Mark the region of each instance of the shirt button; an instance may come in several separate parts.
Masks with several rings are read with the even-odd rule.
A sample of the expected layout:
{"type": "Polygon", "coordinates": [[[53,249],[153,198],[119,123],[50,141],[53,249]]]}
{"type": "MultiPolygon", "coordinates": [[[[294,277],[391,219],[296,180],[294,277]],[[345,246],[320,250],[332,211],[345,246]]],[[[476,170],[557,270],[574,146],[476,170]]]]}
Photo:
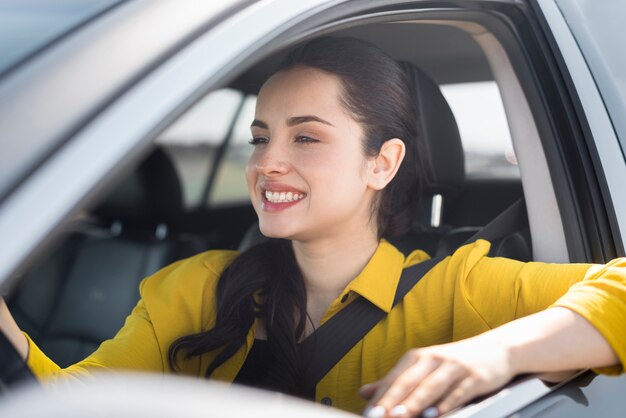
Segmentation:
{"type": "Polygon", "coordinates": [[[348,298],[348,294],[345,294],[341,299],[341,301],[340,299],[341,303],[345,303],[346,302],[348,298]]]}
{"type": "Polygon", "coordinates": [[[332,404],[332,399],[328,397],[325,397],[321,399],[321,404],[329,406],[333,405],[332,404]]]}

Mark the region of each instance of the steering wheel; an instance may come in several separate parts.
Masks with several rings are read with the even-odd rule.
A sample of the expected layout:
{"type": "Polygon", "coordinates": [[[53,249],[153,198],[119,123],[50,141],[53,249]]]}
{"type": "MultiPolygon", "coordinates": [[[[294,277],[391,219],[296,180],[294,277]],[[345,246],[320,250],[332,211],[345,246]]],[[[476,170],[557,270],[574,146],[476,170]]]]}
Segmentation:
{"type": "Polygon", "coordinates": [[[32,372],[13,345],[8,339],[3,332],[0,331],[0,392],[3,392],[17,384],[32,383],[37,382],[37,381],[32,372]]]}

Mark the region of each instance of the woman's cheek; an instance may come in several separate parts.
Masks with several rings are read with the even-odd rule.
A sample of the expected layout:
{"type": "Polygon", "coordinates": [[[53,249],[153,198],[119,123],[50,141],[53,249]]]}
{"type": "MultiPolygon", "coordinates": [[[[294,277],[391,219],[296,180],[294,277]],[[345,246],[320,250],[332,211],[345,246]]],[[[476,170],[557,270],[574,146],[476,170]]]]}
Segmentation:
{"type": "Polygon", "coordinates": [[[256,192],[256,186],[258,178],[258,173],[256,167],[257,165],[254,153],[250,158],[246,166],[245,172],[246,184],[247,182],[249,196],[253,205],[256,205],[257,201],[256,192]]]}

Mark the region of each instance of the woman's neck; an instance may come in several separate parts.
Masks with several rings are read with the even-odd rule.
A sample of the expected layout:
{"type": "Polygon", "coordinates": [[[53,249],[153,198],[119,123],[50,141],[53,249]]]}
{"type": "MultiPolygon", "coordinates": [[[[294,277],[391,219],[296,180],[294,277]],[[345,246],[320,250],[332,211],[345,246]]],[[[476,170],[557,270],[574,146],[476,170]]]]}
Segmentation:
{"type": "Polygon", "coordinates": [[[307,292],[307,309],[316,327],[332,301],[339,296],[348,283],[352,281],[365,267],[376,250],[379,243],[376,233],[369,232],[363,233],[347,234],[338,239],[322,239],[305,242],[293,241],[293,246],[296,259],[302,272],[307,292]]]}

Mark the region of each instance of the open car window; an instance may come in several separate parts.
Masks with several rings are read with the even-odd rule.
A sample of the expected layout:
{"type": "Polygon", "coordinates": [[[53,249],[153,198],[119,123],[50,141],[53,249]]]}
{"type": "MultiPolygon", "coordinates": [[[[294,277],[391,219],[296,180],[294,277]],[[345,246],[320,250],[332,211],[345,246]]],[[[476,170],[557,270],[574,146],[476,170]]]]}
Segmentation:
{"type": "Polygon", "coordinates": [[[442,92],[448,102],[457,121],[464,150],[466,175],[470,178],[519,178],[519,171],[512,144],[508,123],[496,81],[477,82],[440,85],[442,92]]]}
{"type": "MultiPolygon", "coordinates": [[[[499,25],[482,26],[484,16],[468,10],[460,18],[458,14],[397,14],[404,30],[386,32],[394,23],[364,20],[361,25],[358,13],[350,14],[350,23],[336,30],[351,30],[359,36],[378,39],[392,51],[407,32],[417,40],[430,39],[412,45],[424,68],[441,79],[437,80],[455,115],[463,143],[468,186],[455,207],[459,210],[445,213],[443,218],[452,228],[482,225],[500,211],[492,202],[503,197],[527,197],[536,254],[540,260],[563,261],[569,256],[578,261],[598,259],[603,242],[594,237],[594,213],[604,213],[581,199],[596,192],[595,177],[582,175],[575,170],[578,160],[574,133],[560,125],[576,125],[567,112],[568,106],[552,96],[549,84],[555,80],[537,70],[542,77],[531,78],[524,52],[537,59],[537,50],[525,51],[524,44],[533,33],[526,25],[522,27],[525,38],[512,40],[499,25]],[[470,71],[465,72],[462,79],[454,80],[454,65],[446,64],[440,72],[430,64],[428,52],[454,55],[457,46],[469,40],[484,54],[480,63],[494,72],[468,81],[470,71]],[[443,42],[445,48],[437,48],[437,36],[465,40],[458,43],[443,42]],[[585,181],[573,182],[571,173],[585,181]],[[440,18],[437,30],[431,22],[440,18]],[[432,51],[423,49],[432,43],[432,51]],[[560,154],[563,148],[570,154],[560,154]]],[[[169,239],[180,238],[185,247],[167,262],[211,248],[236,248],[248,226],[254,222],[254,214],[249,205],[244,169],[251,148],[248,144],[250,122],[254,111],[255,91],[217,71],[200,74],[201,65],[209,66],[218,59],[195,52],[197,61],[178,61],[183,76],[170,72],[153,83],[139,86],[152,94],[144,96],[121,96],[119,101],[127,107],[117,113],[104,114],[102,123],[92,129],[107,141],[128,140],[128,146],[109,156],[111,163],[95,174],[98,179],[115,175],[121,184],[128,181],[131,157],[145,152],[154,132],[157,152],[162,150],[172,161],[182,189],[182,210],[170,217],[174,221],[144,225],[130,225],[110,219],[90,231],[89,238],[128,239],[125,255],[136,249],[136,237],[144,232],[151,251],[143,260],[155,260],[169,239]],[[195,85],[181,83],[190,73],[197,78],[195,85]],[[172,92],[181,92],[179,97],[159,100],[172,92]],[[141,124],[128,115],[144,115],[141,124]],[[197,105],[181,111],[191,101],[197,105]],[[207,83],[217,73],[221,78],[207,83]],[[108,130],[107,126],[118,126],[117,130],[108,130]],[[156,109],[155,103],[167,103],[156,109]]],[[[61,281],[47,280],[47,288],[31,283],[26,286],[41,297],[24,321],[39,320],[57,327],[58,319],[88,318],[73,310],[71,302],[57,294],[61,281]]],[[[275,53],[278,47],[263,49],[264,42],[250,42],[247,48],[235,49],[242,56],[235,59],[229,55],[222,60],[229,63],[228,72],[239,73],[275,53]],[[261,51],[247,62],[248,52],[253,49],[261,51]]],[[[513,387],[500,398],[500,405],[508,404],[510,414],[534,399],[510,403],[517,389],[513,387]]],[[[73,180],[66,169],[63,185],[48,202],[52,208],[57,201],[71,198],[63,193],[73,180]]],[[[68,265],[48,259],[35,268],[49,275],[68,265]]],[[[99,180],[89,180],[82,186],[84,195],[91,188],[106,197],[99,180]]],[[[92,147],[89,154],[69,161],[87,161],[111,147],[92,147]]],[[[536,381],[522,387],[536,386],[542,397],[552,389],[536,381]]],[[[279,45],[288,45],[300,38],[285,37],[274,40],[279,45]]],[[[116,268],[123,264],[101,258],[101,265],[116,268]]],[[[97,288],[89,297],[102,301],[104,292],[97,288]]],[[[259,65],[259,72],[249,72],[251,77],[263,78],[264,65],[259,65]]],[[[44,228],[35,222],[43,214],[38,211],[32,218],[32,228],[44,228]]],[[[230,44],[213,40],[217,57],[224,51],[215,46],[230,44]]],[[[334,19],[320,18],[331,32],[334,19]]],[[[131,306],[137,295],[128,293],[125,300],[131,306]]],[[[257,27],[248,22],[236,34],[248,33],[243,28],[257,27]]],[[[75,208],[78,197],[62,209],[75,208]]],[[[318,27],[312,23],[306,28],[314,34],[318,27]]],[[[120,327],[107,322],[107,332],[120,327]]],[[[79,278],[79,273],[72,273],[70,284],[79,278]]],[[[515,2],[502,2],[502,11],[515,2]]],[[[595,235],[607,238],[606,229],[595,235]]],[[[128,287],[136,291],[137,282],[128,287]]],[[[51,233],[50,227],[39,235],[51,233]]],[[[528,23],[520,18],[519,25],[528,23]]],[[[21,240],[22,234],[12,234],[21,240]]]]}

